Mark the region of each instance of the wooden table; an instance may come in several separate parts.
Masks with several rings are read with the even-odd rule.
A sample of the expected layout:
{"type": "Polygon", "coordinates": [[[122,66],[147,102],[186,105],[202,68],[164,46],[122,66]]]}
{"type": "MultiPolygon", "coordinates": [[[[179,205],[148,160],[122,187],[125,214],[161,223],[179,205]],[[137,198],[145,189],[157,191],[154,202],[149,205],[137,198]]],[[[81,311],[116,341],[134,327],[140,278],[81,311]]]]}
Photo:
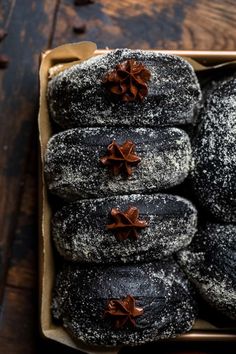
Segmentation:
{"type": "MultiPolygon", "coordinates": [[[[0,53],[10,57],[9,68],[0,71],[0,141],[1,145],[0,166],[0,184],[1,188],[0,211],[0,353],[17,354],[46,353],[74,353],[74,351],[57,344],[40,338],[38,326],[38,295],[37,244],[38,240],[37,229],[37,139],[38,83],[37,73],[40,52],[63,43],[85,40],[94,40],[99,48],[116,47],[173,49],[236,50],[236,0],[147,0],[143,1],[133,0],[96,0],[84,6],[74,6],[72,0],[1,0],[0,5],[0,27],[7,31],[8,35],[0,44],[0,53]]],[[[230,351],[230,344],[199,343],[201,344],[171,344],[160,347],[159,352],[163,354],[176,352],[189,354],[204,353],[235,353],[236,349],[230,351]]],[[[141,348],[130,350],[124,349],[122,353],[141,353],[148,349],[141,348]]],[[[149,352],[155,352],[150,345],[149,352]]]]}

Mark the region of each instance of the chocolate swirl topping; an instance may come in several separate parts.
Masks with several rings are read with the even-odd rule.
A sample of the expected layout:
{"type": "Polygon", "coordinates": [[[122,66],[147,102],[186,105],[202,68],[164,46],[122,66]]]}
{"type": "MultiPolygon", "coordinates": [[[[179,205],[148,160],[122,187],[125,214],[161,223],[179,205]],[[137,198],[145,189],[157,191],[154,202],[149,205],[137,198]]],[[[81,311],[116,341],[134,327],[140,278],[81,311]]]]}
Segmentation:
{"type": "Polygon", "coordinates": [[[114,176],[116,176],[122,173],[127,177],[131,176],[132,172],[132,167],[130,166],[136,165],[141,161],[141,157],[140,159],[136,154],[135,149],[135,145],[132,141],[128,141],[128,139],[123,145],[119,146],[114,139],[113,142],[109,145],[108,146],[108,155],[105,156],[100,158],[100,162],[104,165],[109,167],[111,170],[114,176]]]}
{"type": "Polygon", "coordinates": [[[142,101],[148,93],[148,88],[147,83],[150,79],[151,75],[150,72],[143,64],[132,59],[119,63],[114,70],[110,72],[104,77],[103,82],[108,92],[114,97],[124,102],[142,101]]]}
{"type": "Polygon", "coordinates": [[[128,323],[135,327],[136,323],[135,318],[142,315],[144,313],[143,309],[136,306],[136,301],[134,297],[130,295],[127,295],[126,297],[121,300],[112,299],[108,301],[107,307],[104,314],[106,318],[106,316],[113,317],[115,321],[115,328],[119,329],[123,327],[126,323],[128,323]]]}
{"type": "Polygon", "coordinates": [[[112,208],[111,212],[111,216],[114,222],[114,223],[107,225],[107,229],[110,230],[114,231],[116,239],[119,241],[122,241],[128,239],[132,239],[136,240],[138,239],[138,235],[137,231],[140,229],[147,227],[148,225],[147,221],[143,220],[139,220],[139,212],[138,208],[134,207],[129,207],[125,212],[121,212],[118,208],[112,208]]]}

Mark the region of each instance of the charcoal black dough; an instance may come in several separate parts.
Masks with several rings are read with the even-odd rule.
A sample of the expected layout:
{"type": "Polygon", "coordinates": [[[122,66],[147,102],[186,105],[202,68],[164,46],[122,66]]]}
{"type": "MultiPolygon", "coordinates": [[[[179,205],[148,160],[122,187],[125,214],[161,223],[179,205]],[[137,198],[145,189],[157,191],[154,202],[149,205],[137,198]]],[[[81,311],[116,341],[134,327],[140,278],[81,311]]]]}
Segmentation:
{"type": "Polygon", "coordinates": [[[124,262],[124,263],[145,261],[149,261],[162,258],[170,255],[188,245],[191,241],[196,231],[197,217],[197,212],[191,203],[185,199],[178,196],[163,194],[153,194],[151,195],[139,195],[119,196],[101,199],[89,200],[85,200],[65,206],[56,213],[52,221],[52,235],[59,253],[69,260],[84,262],[105,263],[124,262]],[[148,221],[149,227],[140,230],[138,240],[129,239],[122,241],[117,241],[112,231],[106,229],[106,225],[113,223],[109,217],[111,208],[118,208],[124,212],[130,205],[138,208],[140,212],[139,219],[148,221]]]}
{"type": "Polygon", "coordinates": [[[191,182],[197,198],[199,202],[217,221],[232,222],[236,222],[236,77],[214,85],[215,88],[211,87],[206,93],[206,97],[205,106],[200,118],[200,125],[196,137],[193,142],[193,169],[191,175],[191,182]]]}
{"type": "Polygon", "coordinates": [[[62,320],[65,327],[73,337],[89,344],[111,346],[126,344],[139,344],[156,340],[163,338],[172,337],[190,330],[195,320],[196,312],[196,304],[193,298],[192,289],[188,281],[177,265],[171,260],[138,265],[120,266],[106,266],[86,267],[79,265],[65,265],[64,269],[57,275],[52,304],[52,311],[54,318],[62,320]],[[131,294],[137,301],[136,305],[144,309],[144,314],[136,319],[136,328],[126,324],[122,329],[114,329],[114,323],[109,319],[103,316],[108,300],[113,299],[121,299],[131,294]]]}
{"type": "Polygon", "coordinates": [[[236,320],[236,225],[230,224],[218,224],[208,223],[202,227],[193,239],[192,243],[185,249],[178,253],[178,260],[181,266],[195,285],[199,292],[208,303],[231,319],[236,320]]]}
{"type": "Polygon", "coordinates": [[[146,52],[141,50],[117,49],[107,54],[94,57],[87,60],[80,64],[75,65],[56,76],[49,82],[47,95],[49,110],[52,119],[65,129],[76,127],[99,126],[132,126],[136,127],[151,126],[173,126],[194,123],[201,104],[201,93],[199,84],[196,76],[190,64],[180,57],[174,55],[151,52],[146,52]],[[144,64],[151,71],[151,79],[148,85],[148,93],[143,102],[131,102],[127,103],[121,102],[112,102],[103,85],[102,80],[105,74],[115,68],[117,64],[128,59],[134,59],[144,64]]]}
{"type": "Polygon", "coordinates": [[[191,145],[188,135],[182,130],[174,128],[164,128],[159,130],[155,130],[146,128],[130,129],[120,128],[84,128],[68,130],[53,136],[48,144],[45,159],[45,174],[48,186],[50,191],[65,199],[70,200],[93,197],[100,197],[130,193],[154,192],[180,184],[187,177],[191,163],[191,145]],[[132,140],[136,145],[136,151],[138,156],[142,159],[140,164],[136,167],[134,167],[132,176],[127,179],[122,174],[116,177],[112,176],[111,171],[100,163],[99,158],[107,154],[107,147],[114,139],[120,146],[127,140],[132,140]]]}

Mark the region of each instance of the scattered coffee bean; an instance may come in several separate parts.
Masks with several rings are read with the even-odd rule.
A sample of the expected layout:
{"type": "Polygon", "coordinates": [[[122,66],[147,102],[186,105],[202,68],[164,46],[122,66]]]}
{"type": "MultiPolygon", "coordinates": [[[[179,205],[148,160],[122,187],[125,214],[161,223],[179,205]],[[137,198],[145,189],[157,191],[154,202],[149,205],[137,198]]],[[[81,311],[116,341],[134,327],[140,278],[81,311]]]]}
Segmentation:
{"type": "Polygon", "coordinates": [[[0,28],[0,43],[7,35],[7,33],[4,29],[0,28]]]}
{"type": "Polygon", "coordinates": [[[7,68],[7,67],[9,63],[9,58],[5,55],[0,55],[0,69],[4,69],[7,68]]]}
{"type": "Polygon", "coordinates": [[[74,5],[77,6],[83,6],[87,5],[95,3],[94,2],[94,0],[74,0],[74,5]]]}
{"type": "Polygon", "coordinates": [[[86,25],[84,24],[75,24],[74,23],[73,28],[74,33],[78,34],[82,34],[86,32],[86,25]]]}

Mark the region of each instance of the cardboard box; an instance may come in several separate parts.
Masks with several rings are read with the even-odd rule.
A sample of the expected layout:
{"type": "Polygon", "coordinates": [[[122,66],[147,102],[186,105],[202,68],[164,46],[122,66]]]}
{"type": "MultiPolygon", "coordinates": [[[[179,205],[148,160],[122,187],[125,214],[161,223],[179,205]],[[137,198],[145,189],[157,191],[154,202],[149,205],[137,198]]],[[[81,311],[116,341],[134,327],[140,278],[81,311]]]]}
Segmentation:
{"type": "MultiPolygon", "coordinates": [[[[88,353],[117,353],[119,349],[101,348],[86,345],[81,342],[74,342],[64,329],[60,326],[55,325],[52,320],[50,308],[53,283],[54,283],[55,269],[50,231],[51,210],[48,200],[47,191],[43,173],[44,155],[47,143],[52,134],[52,130],[47,107],[46,96],[46,91],[49,74],[53,75],[78,62],[86,59],[94,55],[98,55],[107,51],[103,50],[96,50],[96,45],[91,42],[82,42],[78,43],[63,45],[47,52],[43,53],[40,68],[40,105],[38,121],[39,127],[40,151],[41,156],[40,163],[39,193],[40,205],[40,238],[39,247],[40,269],[40,321],[42,333],[46,337],[74,348],[79,349],[88,353]]],[[[236,341],[236,328],[228,327],[217,327],[211,323],[199,319],[196,323],[192,331],[187,334],[182,335],[173,340],[184,341],[204,341],[208,340],[219,341],[223,340],[228,341],[236,341]]],[[[159,52],[170,53],[185,57],[194,66],[195,70],[204,71],[205,69],[204,65],[210,66],[236,60],[236,52],[191,51],[161,51],[159,52]]]]}

